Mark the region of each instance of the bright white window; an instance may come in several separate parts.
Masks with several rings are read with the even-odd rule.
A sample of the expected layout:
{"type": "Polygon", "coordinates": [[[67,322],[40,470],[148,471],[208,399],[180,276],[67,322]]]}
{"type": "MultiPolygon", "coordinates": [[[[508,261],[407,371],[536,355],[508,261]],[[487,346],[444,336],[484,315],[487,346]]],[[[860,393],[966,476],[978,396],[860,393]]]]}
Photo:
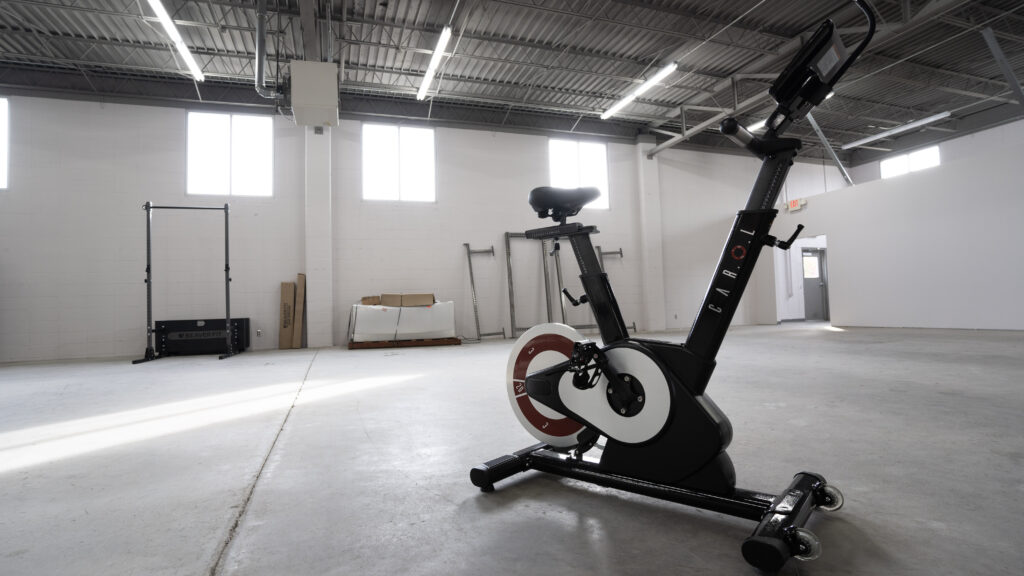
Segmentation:
{"type": "Polygon", "coordinates": [[[189,112],[188,117],[188,156],[187,193],[197,195],[273,196],[273,119],[269,116],[261,116],[189,112]]]}
{"type": "Polygon", "coordinates": [[[554,187],[571,188],[591,186],[596,187],[601,191],[601,196],[586,206],[586,208],[609,209],[608,186],[607,157],[606,145],[602,143],[582,142],[571,140],[549,139],[549,157],[550,185],[554,187]]]}
{"type": "Polygon", "coordinates": [[[909,172],[909,161],[907,155],[901,155],[881,161],[880,168],[881,178],[885,179],[905,174],[909,172]]]}
{"type": "Polygon", "coordinates": [[[909,154],[909,170],[913,172],[937,166],[940,164],[939,146],[933,146],[909,154]]]}
{"type": "Polygon", "coordinates": [[[435,201],[435,162],[433,129],[379,124],[363,124],[362,164],[363,198],[367,200],[379,200],[429,202],[435,201]]]}
{"type": "Polygon", "coordinates": [[[939,146],[933,146],[921,150],[887,159],[880,162],[880,174],[883,179],[902,175],[907,173],[925,169],[940,165],[939,146]]]}
{"type": "Polygon", "coordinates": [[[8,113],[9,111],[7,99],[0,98],[0,189],[4,189],[8,188],[8,158],[9,126],[8,113]]]}

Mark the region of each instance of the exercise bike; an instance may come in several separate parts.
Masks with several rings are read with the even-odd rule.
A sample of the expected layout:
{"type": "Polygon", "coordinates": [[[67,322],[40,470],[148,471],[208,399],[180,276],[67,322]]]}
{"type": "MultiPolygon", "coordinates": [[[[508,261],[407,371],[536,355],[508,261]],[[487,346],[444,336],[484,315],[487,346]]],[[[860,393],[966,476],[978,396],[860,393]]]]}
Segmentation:
{"type": "Polygon", "coordinates": [[[778,571],[789,559],[812,560],[820,553],[820,540],[804,526],[813,510],[834,511],[843,505],[842,493],[817,473],[798,472],[788,487],[777,495],[737,488],[734,466],[725,450],[733,437],[731,423],[705,392],[715,366],[716,355],[763,247],[790,248],[802,225],[785,241],[770,235],[777,197],[801,145],[800,139],[781,137],[788,128],[826,98],[832,88],[867,46],[875,30],[875,15],[864,0],[852,0],[868,20],[867,34],[851,52],[844,46],[831,19],[824,22],[774,82],[769,92],[778,105],[768,119],[766,135],[754,136],[731,117],[721,121],[720,132],[763,161],[746,207],[738,213],[706,296],[684,345],[630,337],[606,274],[602,271],[590,239],[596,227],[565,221],[600,194],[595,188],[561,189],[543,187],[532,190],[528,202],[541,218],[552,218],[557,225],[526,231],[527,238],[569,241],[578,263],[585,295],[577,300],[564,291],[572,305],[590,303],[604,345],[586,339],[570,326],[546,323],[529,329],[515,343],[507,368],[507,394],[517,418],[540,443],[472,468],[471,482],[485,492],[493,491],[496,482],[531,469],[752,520],[759,524],[740,549],[749,564],[766,571],[778,571]]]}

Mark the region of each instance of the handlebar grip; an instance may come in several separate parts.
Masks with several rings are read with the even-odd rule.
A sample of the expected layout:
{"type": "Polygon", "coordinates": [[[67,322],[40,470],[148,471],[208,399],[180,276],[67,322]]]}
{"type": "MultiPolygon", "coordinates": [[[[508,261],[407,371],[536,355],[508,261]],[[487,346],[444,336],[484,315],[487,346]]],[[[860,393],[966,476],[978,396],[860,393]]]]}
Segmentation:
{"type": "Polygon", "coordinates": [[[720,124],[720,129],[721,133],[740,146],[745,148],[749,148],[755,137],[733,117],[727,117],[720,124]]]}

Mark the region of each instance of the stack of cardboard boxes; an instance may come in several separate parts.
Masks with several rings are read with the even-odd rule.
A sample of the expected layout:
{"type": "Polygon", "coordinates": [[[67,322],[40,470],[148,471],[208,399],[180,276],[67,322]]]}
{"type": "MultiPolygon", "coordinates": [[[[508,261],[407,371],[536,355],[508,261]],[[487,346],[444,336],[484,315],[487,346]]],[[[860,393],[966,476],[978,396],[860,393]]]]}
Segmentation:
{"type": "Polygon", "coordinates": [[[350,321],[349,339],[350,343],[385,342],[435,341],[446,344],[460,343],[455,338],[454,313],[454,302],[436,302],[433,294],[420,293],[416,294],[384,294],[362,298],[360,304],[353,305],[350,321]]]}

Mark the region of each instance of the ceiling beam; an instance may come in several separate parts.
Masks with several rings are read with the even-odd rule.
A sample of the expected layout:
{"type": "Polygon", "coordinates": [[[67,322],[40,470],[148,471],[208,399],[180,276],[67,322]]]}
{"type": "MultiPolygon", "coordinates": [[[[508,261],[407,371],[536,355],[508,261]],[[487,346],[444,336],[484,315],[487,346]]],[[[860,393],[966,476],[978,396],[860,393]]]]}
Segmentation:
{"type": "MultiPolygon", "coordinates": [[[[66,11],[144,21],[154,23],[160,23],[159,18],[126,11],[114,11],[84,6],[45,2],[40,0],[2,0],[6,4],[27,6],[39,9],[48,9],[60,11],[66,11]]],[[[195,27],[246,32],[254,32],[254,27],[219,24],[186,20],[174,19],[174,25],[182,27],[195,27]]],[[[236,7],[243,8],[247,6],[234,5],[236,7]]]]}
{"type": "Polygon", "coordinates": [[[673,29],[656,27],[626,22],[605,17],[593,15],[553,6],[535,4],[511,0],[491,0],[492,2],[507,5],[580,19],[585,19],[623,28],[628,28],[647,33],[659,34],[665,36],[720,45],[726,47],[770,55],[775,54],[774,50],[728,42],[712,38],[707,38],[701,35],[688,33],[673,29]]]}
{"type": "Polygon", "coordinates": [[[987,27],[982,31],[982,35],[1007,81],[1008,85],[1017,98],[1017,104],[1024,106],[1024,93],[1012,67],[1007,59],[1000,46],[995,34],[992,29],[987,27]]]}
{"type": "MultiPolygon", "coordinates": [[[[658,5],[640,0],[612,0],[613,3],[665,14],[669,14],[685,18],[696,20],[721,27],[733,23],[728,20],[713,18],[679,7],[658,5]]],[[[783,43],[789,40],[793,35],[777,31],[772,31],[762,28],[752,29],[733,24],[729,29],[777,43],[783,43]]]]}

